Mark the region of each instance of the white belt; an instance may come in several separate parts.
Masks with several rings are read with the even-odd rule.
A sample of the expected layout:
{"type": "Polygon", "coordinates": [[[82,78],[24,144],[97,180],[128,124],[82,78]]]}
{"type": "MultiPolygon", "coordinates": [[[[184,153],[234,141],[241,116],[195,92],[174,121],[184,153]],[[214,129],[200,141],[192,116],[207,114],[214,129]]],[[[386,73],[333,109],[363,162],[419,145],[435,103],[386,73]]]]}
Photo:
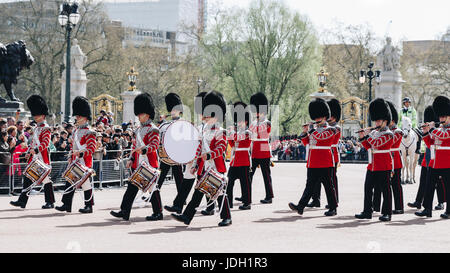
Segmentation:
{"type": "Polygon", "coordinates": [[[450,150],[450,146],[436,146],[436,148],[434,149],[439,150],[450,150]]]}
{"type": "Polygon", "coordinates": [[[336,144],[331,145],[332,148],[338,148],[338,145],[336,144]]]}
{"type": "Polygon", "coordinates": [[[434,160],[435,160],[436,154],[436,150],[450,150],[450,147],[448,146],[443,146],[431,145],[430,152],[431,150],[430,156],[431,154],[431,159],[434,160]]]}
{"type": "Polygon", "coordinates": [[[305,160],[308,160],[309,156],[309,151],[312,150],[330,150],[331,148],[331,146],[319,146],[309,145],[309,143],[306,147],[306,156],[305,160]]]}
{"type": "Polygon", "coordinates": [[[235,151],[250,151],[250,147],[246,148],[236,148],[235,151]]]}
{"type": "Polygon", "coordinates": [[[369,149],[368,152],[369,164],[373,163],[373,155],[376,154],[385,153],[389,153],[392,151],[390,150],[375,150],[369,149]]]}
{"type": "Polygon", "coordinates": [[[271,140],[268,138],[266,139],[253,139],[253,141],[267,141],[271,140]]]}
{"type": "Polygon", "coordinates": [[[400,151],[399,152],[402,150],[399,148],[395,148],[390,150],[392,152],[400,151]]]}

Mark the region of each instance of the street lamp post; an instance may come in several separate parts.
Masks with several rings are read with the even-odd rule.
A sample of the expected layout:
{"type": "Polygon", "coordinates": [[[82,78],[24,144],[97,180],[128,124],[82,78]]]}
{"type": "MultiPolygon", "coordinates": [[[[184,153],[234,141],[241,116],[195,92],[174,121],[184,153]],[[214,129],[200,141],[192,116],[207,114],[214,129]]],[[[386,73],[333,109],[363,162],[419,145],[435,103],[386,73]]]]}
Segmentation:
{"type": "Polygon", "coordinates": [[[198,90],[197,94],[201,93],[200,92],[200,88],[202,84],[204,81],[199,77],[198,76],[197,82],[198,90]]]}
{"type": "MultiPolygon", "coordinates": [[[[360,72],[360,76],[359,80],[361,84],[364,84],[366,80],[366,77],[369,81],[369,104],[372,100],[372,80],[375,79],[378,85],[380,83],[381,79],[381,72],[380,70],[372,71],[373,66],[374,68],[374,63],[372,62],[370,62],[368,66],[368,71],[362,70],[360,72]]],[[[369,117],[368,123],[370,127],[371,125],[371,119],[369,117]]]]}
{"type": "Polygon", "coordinates": [[[70,57],[70,53],[71,43],[70,45],[71,32],[74,26],[79,22],[80,16],[78,12],[78,3],[74,1],[67,1],[62,4],[60,10],[60,14],[58,17],[58,21],[62,27],[66,30],[67,49],[66,58],[66,81],[65,102],[65,106],[64,121],[69,123],[70,115],[70,74],[71,70],[70,57]]]}

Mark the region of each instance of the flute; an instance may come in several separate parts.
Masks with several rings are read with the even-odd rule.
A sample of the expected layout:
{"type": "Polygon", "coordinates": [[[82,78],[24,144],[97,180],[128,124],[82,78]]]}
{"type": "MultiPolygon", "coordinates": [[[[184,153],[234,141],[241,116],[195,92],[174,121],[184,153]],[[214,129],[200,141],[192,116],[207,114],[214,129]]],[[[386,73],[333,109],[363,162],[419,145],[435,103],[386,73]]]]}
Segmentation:
{"type": "Polygon", "coordinates": [[[374,127],[370,127],[362,129],[358,131],[356,131],[356,133],[360,133],[365,131],[368,130],[376,130],[381,128],[381,126],[378,126],[374,127]]]}
{"type": "MultiPolygon", "coordinates": [[[[421,129],[425,127],[430,125],[430,123],[426,122],[428,123],[426,123],[419,125],[419,129],[420,127],[421,129]]],[[[441,123],[439,122],[434,122],[434,126],[437,127],[439,127],[441,123]]]]}

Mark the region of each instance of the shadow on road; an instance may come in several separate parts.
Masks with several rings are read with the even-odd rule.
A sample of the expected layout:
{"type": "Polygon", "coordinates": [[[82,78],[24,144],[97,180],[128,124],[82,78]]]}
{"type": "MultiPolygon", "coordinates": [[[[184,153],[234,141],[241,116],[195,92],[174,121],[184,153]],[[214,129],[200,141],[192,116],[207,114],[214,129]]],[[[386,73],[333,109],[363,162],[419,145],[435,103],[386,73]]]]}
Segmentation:
{"type": "Polygon", "coordinates": [[[280,218],[265,218],[258,220],[252,222],[257,223],[268,223],[287,222],[294,222],[298,220],[306,220],[320,218],[326,217],[324,216],[309,217],[301,216],[297,214],[293,216],[280,218]]]}
{"type": "Polygon", "coordinates": [[[402,226],[419,225],[424,225],[436,222],[442,221],[445,219],[439,219],[431,220],[423,218],[417,218],[415,219],[406,220],[400,221],[392,221],[388,223],[387,224],[387,225],[392,226],[402,226]]]}
{"type": "MultiPolygon", "coordinates": [[[[145,217],[134,217],[136,218],[131,218],[130,221],[126,221],[118,219],[104,219],[104,222],[98,222],[86,223],[78,225],[70,225],[58,226],[56,227],[63,228],[69,228],[90,227],[104,227],[122,225],[130,225],[134,223],[149,222],[151,222],[145,219],[145,217]]],[[[170,217],[164,217],[162,221],[165,221],[172,220],[170,217]]]]}
{"type": "Polygon", "coordinates": [[[174,226],[167,228],[157,228],[146,231],[136,232],[130,232],[127,234],[136,235],[142,235],[163,234],[168,234],[182,232],[193,231],[198,232],[207,229],[223,228],[216,225],[217,226],[199,227],[179,226],[174,226]]]}
{"type": "Polygon", "coordinates": [[[37,215],[25,215],[13,217],[8,217],[0,218],[0,220],[8,220],[23,219],[32,218],[30,219],[48,218],[61,216],[65,216],[66,214],[56,212],[56,213],[47,214],[37,215]]]}

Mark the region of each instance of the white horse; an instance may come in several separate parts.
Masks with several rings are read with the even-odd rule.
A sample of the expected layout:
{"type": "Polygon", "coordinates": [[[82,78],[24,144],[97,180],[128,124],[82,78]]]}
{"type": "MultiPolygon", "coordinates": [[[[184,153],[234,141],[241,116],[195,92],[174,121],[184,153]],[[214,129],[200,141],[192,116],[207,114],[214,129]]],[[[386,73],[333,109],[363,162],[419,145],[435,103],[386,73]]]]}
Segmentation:
{"type": "Polygon", "coordinates": [[[404,135],[401,142],[400,146],[403,164],[401,179],[402,179],[402,183],[413,184],[411,183],[416,183],[415,178],[415,170],[418,161],[419,155],[415,153],[417,146],[417,142],[419,137],[416,133],[412,128],[412,122],[410,118],[406,117],[402,117],[402,126],[401,130],[403,131],[404,135]]]}

